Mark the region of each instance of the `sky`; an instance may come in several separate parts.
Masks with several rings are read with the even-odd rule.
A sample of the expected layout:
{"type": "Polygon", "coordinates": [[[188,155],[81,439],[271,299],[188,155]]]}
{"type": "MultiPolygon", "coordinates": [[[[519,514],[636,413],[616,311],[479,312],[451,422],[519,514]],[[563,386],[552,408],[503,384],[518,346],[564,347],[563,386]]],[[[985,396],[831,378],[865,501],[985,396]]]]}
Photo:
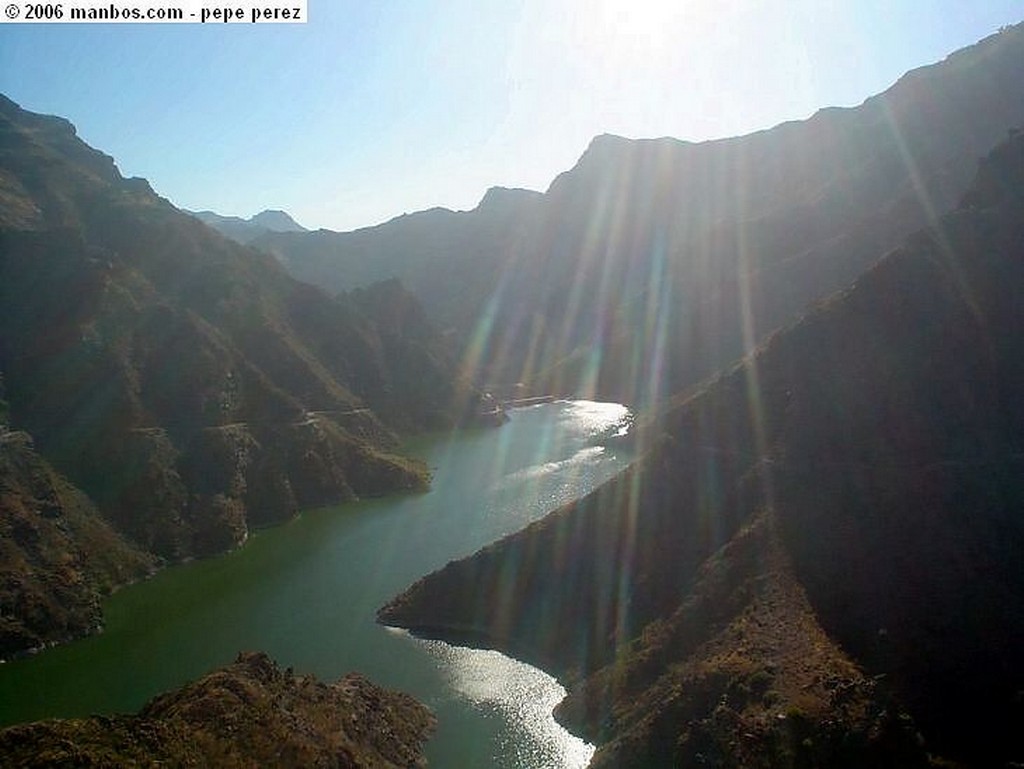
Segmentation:
{"type": "Polygon", "coordinates": [[[739,135],[808,116],[824,106],[852,106],[892,85],[904,71],[932,62],[1024,18],[1024,0],[435,0],[361,2],[310,0],[305,25],[0,25],[0,92],[30,110],[70,118],[85,141],[114,157],[123,175],[147,177],[155,190],[183,208],[247,217],[269,207],[285,209],[306,227],[347,231],[434,206],[463,210],[474,208],[490,186],[546,189],[556,175],[572,167],[595,135],[611,133],[634,138],[669,136],[696,141],[739,135]]]}

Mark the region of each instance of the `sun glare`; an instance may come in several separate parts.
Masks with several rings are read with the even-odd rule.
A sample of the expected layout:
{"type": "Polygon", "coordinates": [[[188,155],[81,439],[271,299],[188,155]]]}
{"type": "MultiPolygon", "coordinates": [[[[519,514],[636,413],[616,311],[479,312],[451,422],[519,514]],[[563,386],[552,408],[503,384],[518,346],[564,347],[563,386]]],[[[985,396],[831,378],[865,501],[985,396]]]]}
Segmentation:
{"type": "Polygon", "coordinates": [[[678,45],[681,37],[692,27],[710,20],[716,12],[717,4],[702,2],[675,2],[663,0],[599,0],[589,5],[579,18],[580,30],[589,45],[598,53],[646,52],[650,54],[672,45],[678,45]]]}

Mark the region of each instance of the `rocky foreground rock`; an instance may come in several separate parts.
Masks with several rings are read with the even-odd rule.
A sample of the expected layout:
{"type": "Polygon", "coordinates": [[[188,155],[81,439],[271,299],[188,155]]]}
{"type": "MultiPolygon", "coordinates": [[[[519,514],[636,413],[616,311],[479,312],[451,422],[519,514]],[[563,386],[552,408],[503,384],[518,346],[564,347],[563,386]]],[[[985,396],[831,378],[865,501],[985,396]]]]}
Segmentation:
{"type": "Polygon", "coordinates": [[[359,674],[351,673],[332,684],[324,684],[314,677],[281,670],[265,653],[241,653],[235,662],[173,692],[155,697],[137,715],[97,716],[82,719],[52,720],[15,726],[0,731],[0,765],[7,767],[118,767],[123,766],[160,767],[293,767],[378,768],[426,766],[422,750],[437,721],[430,711],[407,694],[381,689],[359,674]]]}

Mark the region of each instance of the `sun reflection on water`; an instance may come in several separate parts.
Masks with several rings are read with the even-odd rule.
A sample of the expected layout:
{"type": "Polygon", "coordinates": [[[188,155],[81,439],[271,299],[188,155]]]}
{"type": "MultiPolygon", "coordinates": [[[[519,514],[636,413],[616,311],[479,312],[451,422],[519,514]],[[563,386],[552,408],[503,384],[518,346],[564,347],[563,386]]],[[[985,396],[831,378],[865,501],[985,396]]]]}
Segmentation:
{"type": "MultiPolygon", "coordinates": [[[[488,520],[489,531],[511,533],[596,487],[622,465],[622,454],[606,439],[627,434],[632,424],[633,414],[625,405],[581,400],[540,404],[519,409],[519,418],[536,422],[530,446],[524,446],[509,430],[480,467],[480,496],[472,502],[478,520],[488,520]]],[[[448,697],[467,705],[493,724],[488,765],[500,769],[582,769],[589,765],[596,747],[569,732],[554,719],[553,710],[566,695],[564,687],[549,673],[495,651],[452,645],[442,641],[417,638],[395,627],[387,630],[402,635],[433,658],[447,694],[436,705],[448,697]]]]}
{"type": "Polygon", "coordinates": [[[624,435],[629,430],[631,415],[629,408],[621,404],[580,400],[566,402],[562,419],[570,425],[572,430],[590,438],[624,435]]]}
{"type": "MultiPolygon", "coordinates": [[[[562,400],[516,409],[511,419],[530,425],[528,430],[500,430],[486,452],[477,452],[469,466],[476,481],[472,496],[464,500],[471,514],[459,519],[462,530],[479,524],[490,533],[479,542],[490,542],[520,529],[600,485],[624,465],[623,451],[610,438],[628,434],[634,417],[627,406],[612,403],[562,400]]],[[[469,745],[474,739],[467,731],[442,733],[446,726],[443,720],[436,738],[448,740],[436,753],[444,766],[452,765],[453,751],[460,765],[477,766],[481,750],[489,755],[485,766],[500,769],[582,769],[590,764],[596,747],[569,732],[554,719],[553,710],[566,695],[564,687],[549,673],[495,651],[456,646],[437,640],[419,639],[398,628],[389,628],[432,659],[443,686],[436,698],[423,700],[440,714],[454,717],[449,729],[459,730],[458,712],[466,707],[489,723],[484,743],[469,745]]],[[[435,489],[454,480],[440,472],[435,479],[435,489]]],[[[465,464],[457,481],[465,485],[465,464]]],[[[480,546],[477,541],[467,555],[480,546]]]]}
{"type": "Polygon", "coordinates": [[[497,711],[509,723],[515,736],[502,742],[495,766],[510,769],[582,769],[590,763],[595,747],[567,731],[553,717],[553,708],[566,696],[566,691],[555,678],[536,668],[505,656],[499,652],[455,646],[439,641],[413,639],[439,661],[452,690],[479,709],[497,711]]]}

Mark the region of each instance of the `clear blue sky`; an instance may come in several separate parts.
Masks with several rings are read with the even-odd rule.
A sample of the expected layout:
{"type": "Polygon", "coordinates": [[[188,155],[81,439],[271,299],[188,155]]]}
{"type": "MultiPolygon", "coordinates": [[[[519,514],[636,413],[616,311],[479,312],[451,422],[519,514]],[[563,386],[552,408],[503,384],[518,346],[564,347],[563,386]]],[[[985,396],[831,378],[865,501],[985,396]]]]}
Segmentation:
{"type": "Polygon", "coordinates": [[[672,0],[469,0],[369,2],[310,0],[307,25],[0,25],[0,91],[32,111],[60,114],[75,122],[83,139],[115,157],[123,174],[145,176],[157,191],[183,207],[247,216],[269,207],[286,209],[306,226],[351,229],[431,206],[471,209],[492,184],[545,190],[556,174],[572,166],[595,134],[609,132],[636,138],[662,136],[699,140],[747,133],[833,105],[854,105],[889,86],[906,70],[934,61],[1007,25],[1024,20],[1024,0],[672,0]]]}

